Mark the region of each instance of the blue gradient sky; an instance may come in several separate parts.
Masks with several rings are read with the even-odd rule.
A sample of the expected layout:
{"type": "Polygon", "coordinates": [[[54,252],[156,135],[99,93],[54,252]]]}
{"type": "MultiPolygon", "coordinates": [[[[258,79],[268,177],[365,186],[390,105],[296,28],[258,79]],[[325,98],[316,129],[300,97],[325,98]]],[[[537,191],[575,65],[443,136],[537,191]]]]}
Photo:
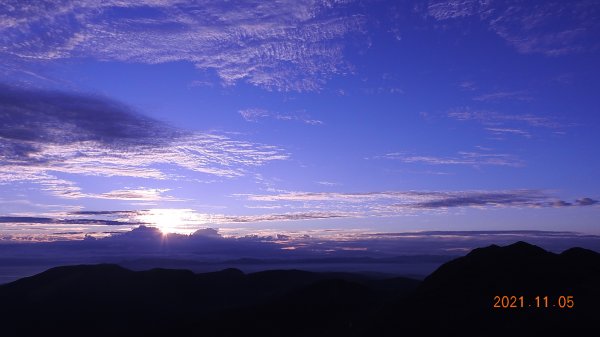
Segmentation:
{"type": "Polygon", "coordinates": [[[0,237],[6,241],[77,239],[87,234],[98,237],[144,225],[157,226],[165,232],[190,233],[202,228],[218,228],[222,235],[274,234],[344,236],[354,233],[426,231],[517,230],[568,231],[600,235],[600,162],[597,149],[600,133],[599,94],[600,5],[593,1],[214,1],[139,1],[127,6],[121,1],[3,1],[0,8],[0,237]]]}

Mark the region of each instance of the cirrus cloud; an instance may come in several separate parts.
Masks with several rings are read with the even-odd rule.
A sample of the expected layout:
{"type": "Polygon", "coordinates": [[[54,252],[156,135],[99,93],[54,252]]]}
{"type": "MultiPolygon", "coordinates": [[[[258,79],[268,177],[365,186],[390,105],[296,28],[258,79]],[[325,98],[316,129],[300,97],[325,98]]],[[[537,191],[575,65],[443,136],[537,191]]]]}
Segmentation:
{"type": "Polygon", "coordinates": [[[490,0],[486,1],[472,0],[437,0],[429,2],[426,13],[437,21],[458,20],[469,18],[477,18],[487,25],[487,27],[519,52],[525,54],[539,53],[549,56],[557,56],[593,50],[598,47],[596,36],[600,30],[599,20],[600,8],[597,2],[584,0],[570,1],[520,1],[516,0],[506,1],[490,0]]]}
{"type": "Polygon", "coordinates": [[[95,59],[153,64],[178,61],[190,62],[200,69],[215,71],[225,85],[230,85],[242,80],[267,89],[305,91],[318,89],[331,75],[347,73],[349,68],[343,56],[342,38],[348,34],[362,30],[363,18],[359,15],[340,15],[346,1],[313,0],[224,2],[220,1],[150,0],[131,2],[115,1],[59,1],[45,0],[36,2],[9,1],[0,6],[0,52],[24,62],[35,62],[60,59],[90,57],[95,59]]]}
{"type": "MultiPolygon", "coordinates": [[[[287,159],[287,154],[277,147],[236,140],[220,134],[185,131],[176,129],[164,123],[146,117],[117,102],[101,97],[20,88],[2,85],[0,89],[0,155],[0,183],[27,181],[37,183],[43,189],[64,198],[77,198],[94,196],[82,192],[74,183],[58,177],[57,174],[109,177],[114,176],[153,179],[179,179],[168,171],[169,166],[197,173],[225,177],[236,177],[245,175],[249,167],[264,165],[270,161],[287,159]]],[[[159,190],[138,190],[136,201],[159,197],[159,190]]],[[[130,192],[117,194],[113,192],[95,197],[123,199],[123,195],[133,196],[130,192]]]]}
{"type": "Polygon", "coordinates": [[[239,112],[243,119],[249,122],[256,122],[262,119],[272,119],[286,121],[299,121],[305,124],[314,125],[321,125],[324,123],[322,121],[310,118],[311,117],[302,112],[294,113],[282,113],[272,112],[265,109],[259,108],[247,108],[239,111],[239,112]]]}
{"type": "Polygon", "coordinates": [[[573,206],[588,206],[595,205],[599,201],[589,198],[583,198],[570,202],[560,200],[546,192],[538,190],[506,190],[490,191],[476,190],[454,191],[392,191],[370,192],[290,192],[274,194],[238,194],[237,196],[260,205],[286,202],[289,209],[303,209],[316,210],[325,209],[334,214],[346,217],[391,216],[438,210],[442,211],[451,208],[467,207],[488,208],[502,207],[531,208],[549,207],[554,208],[573,206]]]}

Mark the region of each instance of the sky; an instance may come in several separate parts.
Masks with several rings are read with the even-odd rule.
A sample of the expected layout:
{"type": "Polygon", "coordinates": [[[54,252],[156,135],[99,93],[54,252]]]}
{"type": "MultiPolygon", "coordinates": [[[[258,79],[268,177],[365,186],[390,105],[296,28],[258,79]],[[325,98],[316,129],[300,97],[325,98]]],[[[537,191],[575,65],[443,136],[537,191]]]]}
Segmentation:
{"type": "Polygon", "coordinates": [[[116,0],[40,1],[3,0],[0,7],[0,242],[7,245],[77,240],[83,244],[139,234],[173,233],[172,238],[214,237],[232,243],[250,240],[287,250],[331,244],[325,250],[365,251],[399,237],[436,237],[439,243],[452,236],[455,250],[481,243],[480,236],[499,238],[555,238],[600,248],[600,159],[597,148],[600,132],[600,3],[596,1],[505,1],[483,0],[427,1],[293,0],[264,1],[116,0]],[[464,239],[477,238],[465,247],[464,239]]]}

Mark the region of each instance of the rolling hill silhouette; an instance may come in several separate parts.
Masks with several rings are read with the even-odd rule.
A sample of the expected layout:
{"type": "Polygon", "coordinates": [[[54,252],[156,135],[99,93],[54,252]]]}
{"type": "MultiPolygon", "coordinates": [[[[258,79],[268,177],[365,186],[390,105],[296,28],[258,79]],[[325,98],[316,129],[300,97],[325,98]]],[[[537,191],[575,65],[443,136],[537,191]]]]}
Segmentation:
{"type": "Polygon", "coordinates": [[[580,248],[573,248],[557,255],[521,241],[506,247],[492,246],[476,249],[467,255],[444,264],[422,282],[405,278],[375,279],[365,275],[345,273],[316,273],[297,270],[277,270],[246,274],[236,269],[228,269],[218,272],[198,274],[183,270],[157,269],[135,272],[116,265],[88,265],[57,267],[37,275],[0,286],[0,320],[3,336],[55,335],[60,336],[282,336],[396,336],[408,334],[431,335],[491,336],[560,333],[583,336],[586,328],[594,327],[600,310],[600,254],[580,248]],[[495,296],[524,296],[523,308],[493,308],[495,296]],[[566,305],[566,296],[572,296],[574,308],[560,308],[552,305],[566,305]],[[549,306],[544,308],[543,296],[548,296],[549,306]],[[536,306],[535,296],[540,296],[541,307],[536,306]],[[565,296],[565,301],[558,303],[559,296],[565,296]]]}

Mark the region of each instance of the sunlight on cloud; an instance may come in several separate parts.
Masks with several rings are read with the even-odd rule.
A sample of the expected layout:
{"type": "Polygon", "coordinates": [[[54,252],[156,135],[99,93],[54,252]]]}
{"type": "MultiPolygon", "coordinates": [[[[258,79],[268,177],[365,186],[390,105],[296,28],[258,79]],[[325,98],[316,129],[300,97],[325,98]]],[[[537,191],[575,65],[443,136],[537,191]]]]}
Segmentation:
{"type": "Polygon", "coordinates": [[[140,221],[156,227],[164,234],[172,233],[185,234],[190,234],[196,231],[200,225],[210,222],[209,218],[206,215],[195,212],[190,209],[152,209],[140,212],[136,218],[140,221]]]}

